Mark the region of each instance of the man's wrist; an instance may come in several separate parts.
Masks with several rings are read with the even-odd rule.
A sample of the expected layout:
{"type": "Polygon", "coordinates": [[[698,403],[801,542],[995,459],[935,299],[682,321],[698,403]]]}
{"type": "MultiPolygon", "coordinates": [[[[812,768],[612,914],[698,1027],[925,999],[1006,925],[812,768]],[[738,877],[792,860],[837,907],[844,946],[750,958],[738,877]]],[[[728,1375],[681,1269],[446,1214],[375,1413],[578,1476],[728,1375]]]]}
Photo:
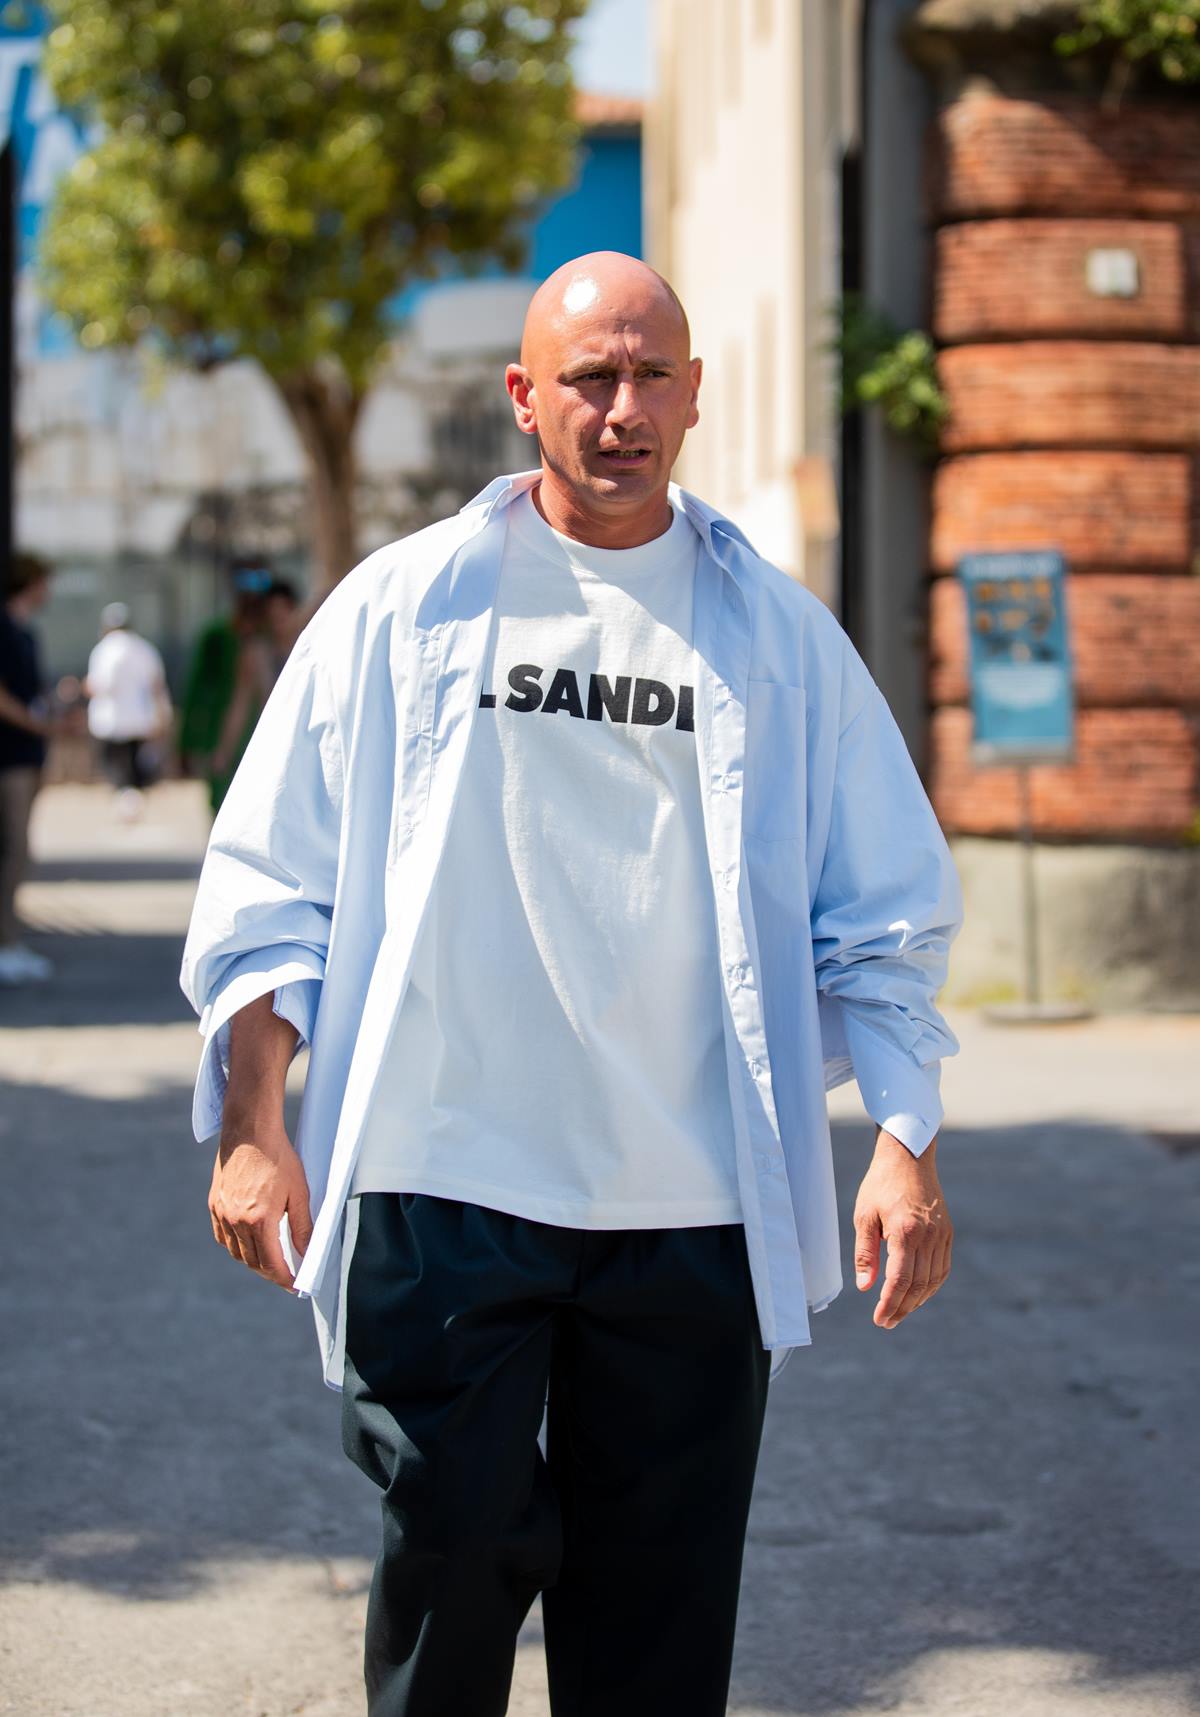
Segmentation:
{"type": "Polygon", "coordinates": [[[936,1153],[937,1134],[933,1135],[927,1144],[920,1150],[915,1150],[878,1124],[874,1149],[888,1155],[895,1155],[901,1153],[911,1161],[933,1161],[936,1153]]]}

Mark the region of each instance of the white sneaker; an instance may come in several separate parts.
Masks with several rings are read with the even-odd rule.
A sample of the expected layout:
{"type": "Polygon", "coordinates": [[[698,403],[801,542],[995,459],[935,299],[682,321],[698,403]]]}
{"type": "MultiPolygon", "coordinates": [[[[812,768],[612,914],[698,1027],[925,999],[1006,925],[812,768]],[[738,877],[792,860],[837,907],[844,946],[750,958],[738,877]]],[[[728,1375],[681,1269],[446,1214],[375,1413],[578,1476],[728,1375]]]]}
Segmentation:
{"type": "Polygon", "coordinates": [[[48,959],[22,944],[11,944],[0,948],[0,985],[16,985],[29,982],[43,982],[52,977],[54,970],[52,963],[48,959]]]}

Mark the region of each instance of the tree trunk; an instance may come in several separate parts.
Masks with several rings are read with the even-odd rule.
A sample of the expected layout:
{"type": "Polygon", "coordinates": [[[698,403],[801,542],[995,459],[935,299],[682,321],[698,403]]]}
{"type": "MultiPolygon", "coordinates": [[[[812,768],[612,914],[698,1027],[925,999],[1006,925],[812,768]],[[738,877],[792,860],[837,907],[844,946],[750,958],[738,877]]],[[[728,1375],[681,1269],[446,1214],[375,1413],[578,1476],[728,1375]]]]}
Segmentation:
{"type": "Polygon", "coordinates": [[[303,446],[308,468],[308,490],[313,537],[314,595],[325,595],[356,563],[356,468],[353,437],[362,399],[339,374],[310,370],[277,382],[303,446]]]}

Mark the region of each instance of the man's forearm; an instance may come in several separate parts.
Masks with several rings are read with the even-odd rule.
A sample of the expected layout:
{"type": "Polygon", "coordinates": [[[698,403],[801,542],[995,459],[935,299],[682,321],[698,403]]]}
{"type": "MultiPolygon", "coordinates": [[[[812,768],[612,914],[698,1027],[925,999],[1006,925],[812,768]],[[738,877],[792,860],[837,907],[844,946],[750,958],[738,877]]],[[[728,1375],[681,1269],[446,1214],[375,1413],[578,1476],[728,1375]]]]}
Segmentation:
{"type": "Polygon", "coordinates": [[[258,1119],[278,1120],[282,1110],[287,1073],[299,1035],[291,1023],[274,1012],[274,995],[270,993],[260,996],[233,1015],[230,1021],[229,1077],[225,1100],[225,1122],[241,1129],[251,1128],[258,1119]]]}

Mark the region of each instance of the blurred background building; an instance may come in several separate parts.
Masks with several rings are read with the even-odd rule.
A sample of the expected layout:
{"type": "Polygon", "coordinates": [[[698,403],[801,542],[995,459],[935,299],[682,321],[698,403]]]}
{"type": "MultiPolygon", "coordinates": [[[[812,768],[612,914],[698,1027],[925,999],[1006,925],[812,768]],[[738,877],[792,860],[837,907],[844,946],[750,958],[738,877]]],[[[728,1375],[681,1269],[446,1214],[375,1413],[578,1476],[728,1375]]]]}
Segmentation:
{"type": "MultiPolygon", "coordinates": [[[[498,382],[535,284],[567,257],[604,245],[649,257],[681,291],[706,368],[700,418],[677,475],[737,519],[762,551],[816,592],[843,620],[888,699],[954,845],[967,893],[967,928],[956,946],[951,988],[967,1001],[1012,995],[1021,974],[1016,775],[973,763],[959,556],[978,550],[1060,548],[1066,559],[1078,707],[1076,761],[1031,772],[1046,991],[1104,1005],[1200,1007],[1200,460],[1200,116],[1193,86],[1175,89],[1106,55],[1064,59],[1054,44],[1077,10],[1061,0],[775,0],[592,0],[580,73],[583,139],[574,186],[533,220],[525,272],[444,281],[397,298],[395,343],[357,428],[363,552],[459,504],[496,471],[528,462],[498,382]],[[846,415],[836,338],[852,301],[926,339],[948,415],[930,447],[896,432],[877,408],[846,415]]],[[[141,354],[85,353],[40,304],[29,263],[45,199],[84,141],[38,77],[38,43],[28,32],[0,39],[0,97],[21,156],[17,542],[50,557],[59,574],[44,634],[51,673],[79,672],[104,602],[120,596],[177,676],[190,638],[224,602],[231,559],[254,554],[306,582],[309,532],[301,450],[277,395],[250,362],[198,374],[156,372],[141,354]]]]}
{"type": "Polygon", "coordinates": [[[973,765],[959,556],[971,551],[1059,548],[1066,558],[1078,701],[1076,761],[1032,770],[1043,964],[1049,995],[1107,1005],[1200,1006],[1200,503],[1200,116],[1192,89],[1173,90],[1112,60],[1065,59],[1054,48],[1075,7],[957,0],[657,0],[657,86],[647,114],[647,251],[688,303],[706,370],[702,423],[689,439],[682,477],[742,521],[758,545],[839,612],[888,698],[953,842],[967,893],[967,929],[956,946],[952,988],[965,1000],[1013,995],[1021,972],[1016,772],[973,765]],[[855,293],[902,329],[929,332],[949,415],[931,461],[871,412],[842,419],[830,342],[839,302],[855,293]]]}
{"type": "MultiPolygon", "coordinates": [[[[33,263],[40,214],[54,179],[83,145],[71,121],[53,109],[33,58],[21,79],[13,118],[28,165],[20,189],[24,250],[18,288],[17,479],[16,534],[21,547],[44,555],[55,567],[53,604],[43,629],[50,674],[79,673],[95,638],[99,609],[118,597],[131,607],[135,627],[158,644],[176,682],[195,632],[227,602],[227,569],[235,557],[260,556],[304,587],[308,579],[309,525],[301,448],[276,391],[252,362],[227,363],[205,374],[157,369],[145,352],[86,352],[40,301],[33,263]]],[[[538,282],[569,257],[600,245],[641,254],[641,102],[631,97],[583,94],[577,103],[583,135],[575,186],[539,213],[530,230],[527,270],[410,289],[396,298],[396,342],[372,391],[357,433],[363,554],[461,505],[498,471],[527,464],[531,447],[516,430],[500,380],[503,364],[516,352],[526,305],[538,282]]]]}

